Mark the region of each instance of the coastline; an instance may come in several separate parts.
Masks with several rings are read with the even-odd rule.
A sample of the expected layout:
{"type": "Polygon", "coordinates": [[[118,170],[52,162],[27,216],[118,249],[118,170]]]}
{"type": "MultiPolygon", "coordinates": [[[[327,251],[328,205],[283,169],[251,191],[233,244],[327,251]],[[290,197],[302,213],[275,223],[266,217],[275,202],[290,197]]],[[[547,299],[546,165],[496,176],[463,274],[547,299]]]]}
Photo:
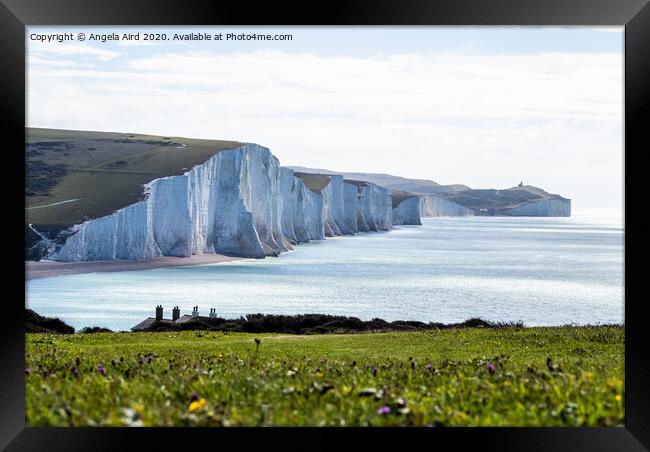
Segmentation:
{"type": "Polygon", "coordinates": [[[34,261],[25,261],[25,279],[27,280],[58,276],[100,272],[111,272],[145,270],[151,269],[200,265],[229,262],[246,258],[216,254],[202,254],[188,257],[163,256],[141,261],[131,261],[111,260],[80,262],[34,261]]]}

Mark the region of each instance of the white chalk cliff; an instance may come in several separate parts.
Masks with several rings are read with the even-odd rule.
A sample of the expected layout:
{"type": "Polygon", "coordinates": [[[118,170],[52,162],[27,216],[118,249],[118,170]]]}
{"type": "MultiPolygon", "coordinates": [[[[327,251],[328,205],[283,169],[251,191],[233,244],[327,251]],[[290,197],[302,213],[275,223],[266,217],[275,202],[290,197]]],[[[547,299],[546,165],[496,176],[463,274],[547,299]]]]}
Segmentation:
{"type": "Polygon", "coordinates": [[[421,216],[426,217],[439,217],[462,216],[474,216],[474,211],[459,204],[443,198],[429,195],[421,195],[421,216]]]}
{"type": "Polygon", "coordinates": [[[501,212],[501,215],[512,216],[518,216],[565,217],[571,217],[571,202],[569,199],[553,198],[535,201],[531,201],[521,205],[501,212]]]}
{"type": "Polygon", "coordinates": [[[412,196],[401,201],[392,209],[393,223],[395,225],[421,225],[421,200],[419,196],[412,196]]]}
{"type": "Polygon", "coordinates": [[[322,240],[327,236],[346,235],[358,232],[389,230],[393,224],[393,210],[389,191],[372,183],[344,181],[342,176],[328,175],[328,183],[319,191],[310,189],[291,169],[283,167],[267,148],[254,144],[246,144],[238,148],[222,151],[181,175],[155,179],[144,186],[144,199],[106,216],[75,225],[64,233],[68,237],[45,257],[57,261],[130,260],[143,260],[160,256],[188,256],[196,254],[217,253],[256,258],[275,255],[291,249],[294,245],[312,240],[322,240]]]}

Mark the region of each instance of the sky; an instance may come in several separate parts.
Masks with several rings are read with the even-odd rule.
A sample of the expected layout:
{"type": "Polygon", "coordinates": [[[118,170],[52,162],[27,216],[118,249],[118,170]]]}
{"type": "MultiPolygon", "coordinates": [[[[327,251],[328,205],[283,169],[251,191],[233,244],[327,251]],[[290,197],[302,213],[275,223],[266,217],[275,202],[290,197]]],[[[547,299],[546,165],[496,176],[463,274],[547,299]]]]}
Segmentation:
{"type": "Polygon", "coordinates": [[[27,27],[27,126],[35,127],[122,132],[255,142],[269,148],[283,165],[296,165],[342,171],[376,172],[433,180],[442,184],[462,183],[473,188],[507,188],[523,182],[572,199],[573,208],[623,208],[623,27],[107,27],[27,27]],[[291,34],[292,40],[227,40],[227,34],[291,34]],[[222,40],[198,41],[174,40],[174,34],[189,33],[222,34],[222,40]],[[139,33],[139,40],[91,40],[91,35],[114,34],[139,33]],[[43,42],[38,40],[56,33],[72,33],[73,40],[43,42]],[[166,41],[144,41],[145,33],[166,34],[166,41]]]}

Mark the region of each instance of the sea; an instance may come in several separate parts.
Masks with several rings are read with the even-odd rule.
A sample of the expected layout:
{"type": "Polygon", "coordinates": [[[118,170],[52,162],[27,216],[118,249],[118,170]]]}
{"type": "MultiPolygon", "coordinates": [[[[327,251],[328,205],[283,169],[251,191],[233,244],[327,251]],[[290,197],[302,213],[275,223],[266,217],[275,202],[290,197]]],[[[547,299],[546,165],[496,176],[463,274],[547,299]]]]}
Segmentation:
{"type": "Polygon", "coordinates": [[[206,315],[214,307],[219,317],[236,318],[250,314],[294,314],[317,313],[356,317],[361,319],[410,320],[451,323],[477,318],[502,322],[523,322],[526,326],[624,324],[624,224],[621,210],[575,209],[571,218],[509,217],[458,217],[422,218],[422,226],[397,226],[391,231],[332,238],[300,245],[282,256],[196,266],[58,276],[26,281],[26,306],[42,315],[59,318],[78,329],[87,326],[100,326],[116,331],[127,330],[147,317],[154,317],[156,305],[163,305],[165,318],[170,318],[172,306],[179,306],[182,314],[189,314],[198,305],[200,315],[206,315]]]}

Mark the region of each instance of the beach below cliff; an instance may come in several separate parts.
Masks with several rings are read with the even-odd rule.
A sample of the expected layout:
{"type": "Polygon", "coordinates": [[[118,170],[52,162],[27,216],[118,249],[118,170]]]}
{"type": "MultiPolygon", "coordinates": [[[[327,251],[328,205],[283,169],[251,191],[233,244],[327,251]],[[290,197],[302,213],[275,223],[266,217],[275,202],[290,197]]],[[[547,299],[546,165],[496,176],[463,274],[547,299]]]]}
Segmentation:
{"type": "Polygon", "coordinates": [[[157,257],[141,261],[108,260],[85,262],[61,262],[44,260],[36,262],[32,261],[25,261],[26,280],[66,275],[103,272],[134,271],[161,268],[200,265],[228,262],[241,259],[241,257],[229,256],[218,254],[202,254],[189,257],[177,257],[169,256],[157,257]]]}

